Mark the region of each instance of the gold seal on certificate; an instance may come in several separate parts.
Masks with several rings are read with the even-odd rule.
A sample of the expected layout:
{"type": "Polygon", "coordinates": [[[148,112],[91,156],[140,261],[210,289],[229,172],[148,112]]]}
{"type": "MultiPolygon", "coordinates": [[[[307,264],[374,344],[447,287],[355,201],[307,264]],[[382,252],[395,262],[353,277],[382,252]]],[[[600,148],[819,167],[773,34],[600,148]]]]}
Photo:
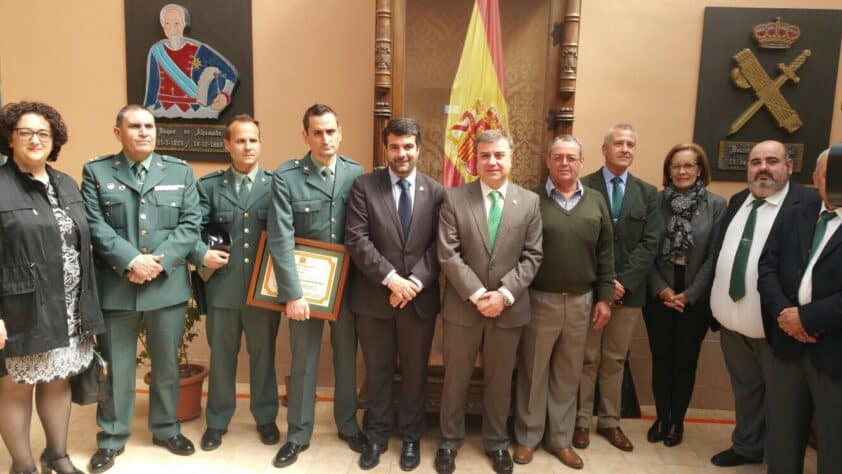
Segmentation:
{"type": "MultiPolygon", "coordinates": [[[[308,239],[296,238],[294,252],[296,268],[304,298],[310,306],[310,316],[334,321],[338,318],[349,262],[344,246],[308,239]]],[[[278,293],[271,259],[266,244],[266,231],[260,237],[257,253],[257,260],[251,278],[246,304],[282,312],[286,305],[277,301],[278,293]]]]}

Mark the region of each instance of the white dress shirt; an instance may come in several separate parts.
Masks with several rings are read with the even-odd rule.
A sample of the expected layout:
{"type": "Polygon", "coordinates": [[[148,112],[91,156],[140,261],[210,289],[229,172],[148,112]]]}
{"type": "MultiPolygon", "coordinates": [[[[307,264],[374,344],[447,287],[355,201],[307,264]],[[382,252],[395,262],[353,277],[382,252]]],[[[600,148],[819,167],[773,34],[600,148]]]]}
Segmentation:
{"type": "MultiPolygon", "coordinates": [[[[838,215],[828,221],[823,238],[811,257],[800,284],[798,294],[799,306],[803,306],[812,302],[812,275],[813,269],[818,259],[826,245],[842,223],[842,209],[838,208],[833,211],[838,215]]],[[[823,202],[821,208],[819,215],[827,209],[823,202]]]]}
{"type": "Polygon", "coordinates": [[[773,224],[789,190],[789,182],[784,188],[766,199],[766,203],[758,207],[751,247],[747,262],[746,273],[745,296],[736,302],[732,300],[729,294],[730,280],[735,257],[755,196],[749,194],[728,226],[717,263],[711,292],[710,303],[713,315],[722,326],[750,338],[765,338],[765,333],[763,328],[759,293],[757,288],[759,259],[773,224]]]}

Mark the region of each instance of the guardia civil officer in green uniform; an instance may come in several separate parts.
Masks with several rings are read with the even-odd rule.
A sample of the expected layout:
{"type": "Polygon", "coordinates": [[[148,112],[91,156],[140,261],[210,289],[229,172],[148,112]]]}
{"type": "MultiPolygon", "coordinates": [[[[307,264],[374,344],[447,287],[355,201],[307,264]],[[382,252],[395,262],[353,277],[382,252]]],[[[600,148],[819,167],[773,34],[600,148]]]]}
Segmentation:
{"type": "Polygon", "coordinates": [[[218,448],[232,418],[236,404],[236,369],[242,334],[245,333],[247,351],[249,355],[250,407],[261,440],[265,445],[279,442],[280,434],[275,421],[279,410],[278,391],[275,370],[275,344],[280,318],[279,313],[246,305],[246,296],[261,231],[265,230],[268,209],[271,203],[272,174],[259,166],[261,143],[259,125],[249,115],[238,115],[227,124],[224,134],[224,145],[231,158],[231,166],[202,177],[198,183],[203,229],[211,233],[228,233],[231,243],[230,252],[209,248],[207,243],[200,239],[190,257],[195,264],[214,270],[207,282],[206,297],[208,308],[206,323],[208,341],[211,348],[209,390],[206,408],[207,427],[201,441],[201,449],[208,451],[218,448]]]}
{"type": "Polygon", "coordinates": [[[123,146],[119,153],[94,159],[84,166],[82,192],[86,205],[93,249],[98,287],[106,330],[99,338],[100,347],[110,366],[113,394],[111,399],[98,405],[96,420],[101,430],[97,435],[97,450],[91,459],[90,470],[97,474],[113,466],[115,456],[121,454],[128,439],[135,403],[135,354],[140,322],[146,325],[148,350],[154,368],[150,386],[148,426],[153,435],[153,443],[165,447],[175,454],[188,455],[194,452],[193,443],[182,435],[176,413],[179,390],[179,372],[177,351],[184,329],[185,313],[191,293],[185,260],[198,241],[201,216],[196,186],[191,167],[179,159],[155,153],[156,127],[153,115],[139,105],[128,105],[118,113],[114,133],[123,146]]]}
{"type": "MultiPolygon", "coordinates": [[[[302,135],[310,151],[304,157],[283,163],[273,174],[272,201],[267,225],[269,247],[276,276],[279,302],[286,303],[286,313],[289,319],[291,359],[290,390],[288,394],[287,420],[288,424],[287,442],[281,447],[273,462],[276,467],[288,466],[296,461],[299,453],[308,448],[313,431],[316,382],[324,320],[312,318],[296,272],[293,252],[295,236],[333,243],[344,243],[345,210],[352,182],[364,171],[358,163],[337,153],[342,133],[335,112],[327,105],[315,104],[304,113],[302,135]]],[[[330,323],[335,377],[334,416],[340,438],[346,441],[354,451],[361,453],[367,442],[356,421],[356,340],[354,318],[344,302],[338,321],[330,323]]]]}

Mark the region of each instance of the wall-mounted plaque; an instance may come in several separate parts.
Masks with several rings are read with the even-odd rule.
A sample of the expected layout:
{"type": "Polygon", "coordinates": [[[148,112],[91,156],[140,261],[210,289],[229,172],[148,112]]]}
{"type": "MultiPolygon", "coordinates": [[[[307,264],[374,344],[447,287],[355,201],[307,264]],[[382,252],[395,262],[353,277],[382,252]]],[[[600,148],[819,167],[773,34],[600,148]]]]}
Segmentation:
{"type": "Polygon", "coordinates": [[[253,115],[251,0],[233,2],[225,0],[181,0],[175,3],[165,0],[124,0],[126,32],[127,97],[129,102],[143,105],[155,115],[158,128],[157,150],[188,160],[228,162],[228,155],[224,148],[222,133],[226,122],[235,115],[245,113],[253,115]]]}
{"type": "Polygon", "coordinates": [[[810,182],[816,157],[829,143],[842,28],[842,10],[819,10],[709,7],[705,9],[703,39],[694,133],[694,141],[702,146],[713,159],[712,178],[716,180],[745,181],[745,164],[751,147],[759,141],[774,139],[784,143],[791,158],[795,159],[793,177],[803,182],[810,182]]]}

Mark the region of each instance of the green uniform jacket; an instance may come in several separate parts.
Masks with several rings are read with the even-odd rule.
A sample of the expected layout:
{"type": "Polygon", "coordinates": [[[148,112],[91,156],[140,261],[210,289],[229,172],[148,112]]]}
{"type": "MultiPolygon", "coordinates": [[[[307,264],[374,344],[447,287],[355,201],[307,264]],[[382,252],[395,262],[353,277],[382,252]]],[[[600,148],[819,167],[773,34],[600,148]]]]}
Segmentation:
{"type": "Polygon", "coordinates": [[[162,308],[185,302],[192,297],[185,259],[198,240],[201,215],[195,181],[190,166],[181,159],[153,153],[149,169],[142,188],[138,185],[130,167],[132,163],[121,153],[98,158],[86,163],[83,169],[82,194],[86,204],[87,217],[91,232],[98,286],[102,308],[106,310],[144,311],[162,308]],[[141,253],[165,256],[160,263],[165,270],[149,283],[139,285],[129,282],[125,275],[129,262],[141,253]]]}
{"type": "MultiPolygon", "coordinates": [[[[210,228],[225,231],[230,235],[231,243],[228,264],[216,270],[208,281],[206,288],[206,298],[209,306],[233,309],[245,309],[247,291],[254,264],[260,234],[266,227],[268,210],[271,204],[271,194],[272,172],[264,170],[258,171],[245,206],[240,205],[235,184],[236,180],[231,168],[219,170],[202,177],[197,185],[202,213],[202,229],[210,228]]],[[[202,266],[208,247],[200,238],[190,256],[190,260],[197,266],[202,266]]]]}
{"type": "MultiPolygon", "coordinates": [[[[633,176],[629,172],[619,218],[614,227],[614,253],[616,278],[627,290],[620,304],[631,307],[642,307],[646,300],[646,285],[647,275],[654,262],[663,229],[660,205],[657,188],[633,176]]],[[[581,179],[583,185],[599,191],[607,204],[611,203],[601,169],[581,179]]]]}
{"type": "Polygon", "coordinates": [[[268,244],[271,255],[278,288],[278,302],[283,302],[303,296],[293,257],[294,237],[300,237],[340,244],[344,242],[346,208],[352,183],[364,171],[360,164],[344,156],[337,156],[333,194],[318,172],[318,168],[309,153],[300,159],[288,161],[279,166],[273,175],[272,198],[268,221],[268,244]]]}

